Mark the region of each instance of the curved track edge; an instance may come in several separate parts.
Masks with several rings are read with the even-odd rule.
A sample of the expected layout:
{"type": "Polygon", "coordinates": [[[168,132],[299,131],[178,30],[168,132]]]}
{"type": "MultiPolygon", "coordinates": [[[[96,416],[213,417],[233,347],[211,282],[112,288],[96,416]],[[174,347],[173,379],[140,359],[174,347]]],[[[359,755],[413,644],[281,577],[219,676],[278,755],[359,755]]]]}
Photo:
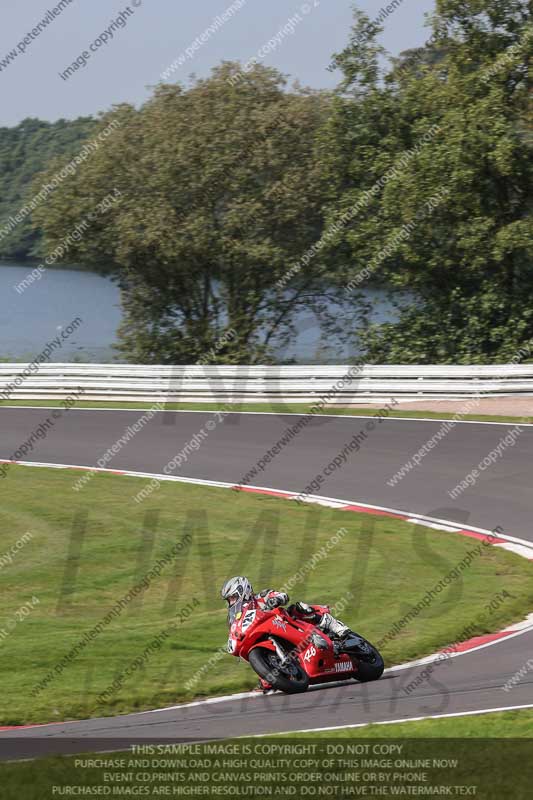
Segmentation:
{"type": "MultiPolygon", "coordinates": [[[[344,511],[390,517],[446,533],[453,533],[482,541],[485,545],[502,548],[524,558],[533,561],[533,543],[502,533],[441,519],[382,506],[373,505],[342,499],[310,494],[302,503],[316,504],[344,511]]],[[[250,486],[242,487],[231,483],[162,474],[110,469],[76,465],[40,462],[11,461],[0,458],[0,463],[8,463],[28,467],[69,470],[91,471],[98,473],[199,485],[216,488],[224,488],[240,492],[266,495],[287,500],[296,500],[298,493],[279,490],[268,487],[250,486]]],[[[460,642],[453,643],[453,650],[448,646],[431,655],[387,668],[384,673],[393,673],[415,666],[429,664],[443,658],[454,658],[486,648],[508,639],[533,631],[533,612],[523,620],[495,633],[479,636],[460,642]]],[[[373,724],[391,724],[397,722],[459,716],[531,708],[533,705],[522,705],[424,717],[360,723],[339,728],[362,727],[373,724]]],[[[256,692],[242,692],[234,694],[209,698],[145,711],[140,713],[149,714],[167,710],[219,703],[234,699],[260,697],[256,692]]],[[[59,721],[45,724],[0,727],[0,731],[17,730],[66,723],[59,721]]],[[[334,727],[307,729],[292,732],[315,732],[338,729],[334,727]]],[[[319,684],[311,690],[321,689],[319,684]]]]}

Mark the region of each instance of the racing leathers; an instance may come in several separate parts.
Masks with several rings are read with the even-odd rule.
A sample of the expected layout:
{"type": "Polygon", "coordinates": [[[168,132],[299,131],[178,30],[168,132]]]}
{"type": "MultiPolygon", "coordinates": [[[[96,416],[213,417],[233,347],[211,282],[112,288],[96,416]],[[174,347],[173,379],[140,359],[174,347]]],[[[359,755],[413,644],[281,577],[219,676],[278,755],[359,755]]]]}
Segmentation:
{"type": "MultiPolygon", "coordinates": [[[[286,608],[289,614],[296,619],[300,619],[314,624],[332,638],[341,638],[347,634],[349,630],[347,626],[328,612],[322,614],[312,607],[302,602],[297,602],[286,608]]],[[[288,594],[283,592],[278,592],[272,589],[267,589],[254,596],[255,601],[262,610],[269,609],[273,609],[287,604],[289,600],[288,594]]]]}

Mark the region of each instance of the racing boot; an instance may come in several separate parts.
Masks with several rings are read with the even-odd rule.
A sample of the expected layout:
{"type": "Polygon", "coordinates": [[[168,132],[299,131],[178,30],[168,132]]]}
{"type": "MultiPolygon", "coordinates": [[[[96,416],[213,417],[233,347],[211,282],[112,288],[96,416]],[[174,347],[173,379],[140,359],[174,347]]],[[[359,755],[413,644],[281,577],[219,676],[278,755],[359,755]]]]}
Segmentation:
{"type": "Polygon", "coordinates": [[[275,692],[275,691],[271,684],[270,684],[265,680],[259,677],[258,685],[252,692],[265,695],[270,694],[275,692]]]}
{"type": "Polygon", "coordinates": [[[317,626],[331,638],[340,639],[344,638],[351,630],[342,622],[334,617],[329,613],[324,613],[317,626]]]}
{"type": "Polygon", "coordinates": [[[338,655],[342,648],[343,643],[346,638],[351,632],[349,628],[339,620],[334,617],[329,613],[324,613],[317,625],[324,632],[332,639],[334,648],[335,655],[338,655]]]}

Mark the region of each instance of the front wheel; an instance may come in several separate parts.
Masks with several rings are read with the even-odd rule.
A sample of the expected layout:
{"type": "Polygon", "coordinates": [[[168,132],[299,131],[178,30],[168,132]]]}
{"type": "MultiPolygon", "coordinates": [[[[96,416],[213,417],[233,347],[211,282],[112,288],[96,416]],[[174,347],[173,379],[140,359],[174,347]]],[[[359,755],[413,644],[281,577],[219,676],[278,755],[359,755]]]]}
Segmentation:
{"type": "Polygon", "coordinates": [[[278,656],[273,650],[261,647],[256,647],[249,653],[249,663],[258,675],[272,685],[273,688],[289,694],[305,692],[309,685],[309,678],[298,662],[291,661],[283,666],[278,656]]]}

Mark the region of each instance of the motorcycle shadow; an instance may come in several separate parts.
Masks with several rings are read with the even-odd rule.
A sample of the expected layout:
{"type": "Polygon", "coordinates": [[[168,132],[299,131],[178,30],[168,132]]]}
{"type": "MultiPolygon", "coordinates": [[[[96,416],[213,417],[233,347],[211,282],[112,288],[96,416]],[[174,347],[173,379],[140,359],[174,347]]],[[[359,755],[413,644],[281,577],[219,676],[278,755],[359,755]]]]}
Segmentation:
{"type": "MultiPolygon", "coordinates": [[[[306,692],[299,694],[289,694],[276,690],[264,695],[264,698],[299,698],[302,700],[312,692],[324,692],[328,690],[344,688],[358,689],[364,686],[365,690],[372,684],[360,682],[356,680],[349,681],[327,682],[325,683],[310,685],[306,692]]],[[[399,676],[393,674],[387,673],[376,681],[371,683],[375,685],[399,676]]]]}

